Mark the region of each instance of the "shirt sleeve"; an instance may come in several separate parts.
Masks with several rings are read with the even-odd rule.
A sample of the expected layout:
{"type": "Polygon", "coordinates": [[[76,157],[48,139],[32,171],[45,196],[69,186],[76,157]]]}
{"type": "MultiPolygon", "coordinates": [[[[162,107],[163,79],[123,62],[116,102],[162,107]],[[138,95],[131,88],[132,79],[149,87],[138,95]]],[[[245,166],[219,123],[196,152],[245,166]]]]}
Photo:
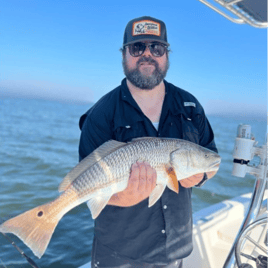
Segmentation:
{"type": "Polygon", "coordinates": [[[83,115],[83,121],[81,125],[80,123],[81,133],[79,145],[79,162],[101,145],[105,142],[112,139],[112,131],[111,124],[108,119],[107,119],[103,113],[94,112],[90,110],[87,114],[87,116],[83,115]]]}

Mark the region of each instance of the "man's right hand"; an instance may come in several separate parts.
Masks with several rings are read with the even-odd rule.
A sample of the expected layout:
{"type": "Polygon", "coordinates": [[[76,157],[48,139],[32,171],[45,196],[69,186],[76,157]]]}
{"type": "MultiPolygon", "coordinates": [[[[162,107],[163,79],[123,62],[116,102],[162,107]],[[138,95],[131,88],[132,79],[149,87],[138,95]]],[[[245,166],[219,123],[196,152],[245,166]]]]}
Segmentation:
{"type": "Polygon", "coordinates": [[[127,188],[123,191],[117,193],[112,196],[107,205],[112,205],[126,207],[132,206],[137,204],[149,197],[149,196],[156,185],[156,179],[157,177],[156,172],[148,163],[144,162],[138,162],[132,165],[127,188]]]}

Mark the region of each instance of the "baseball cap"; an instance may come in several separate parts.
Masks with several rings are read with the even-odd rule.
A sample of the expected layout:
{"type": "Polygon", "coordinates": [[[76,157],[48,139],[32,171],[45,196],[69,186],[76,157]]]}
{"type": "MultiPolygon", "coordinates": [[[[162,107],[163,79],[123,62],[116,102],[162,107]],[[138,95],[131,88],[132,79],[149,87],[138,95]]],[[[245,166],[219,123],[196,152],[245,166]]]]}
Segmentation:
{"type": "Polygon", "coordinates": [[[136,18],[128,22],[128,23],[125,29],[123,41],[123,46],[125,46],[133,43],[147,40],[152,41],[156,41],[164,44],[168,46],[170,45],[167,41],[167,35],[166,26],[164,22],[155,18],[148,16],[141,16],[143,17],[136,18]]]}

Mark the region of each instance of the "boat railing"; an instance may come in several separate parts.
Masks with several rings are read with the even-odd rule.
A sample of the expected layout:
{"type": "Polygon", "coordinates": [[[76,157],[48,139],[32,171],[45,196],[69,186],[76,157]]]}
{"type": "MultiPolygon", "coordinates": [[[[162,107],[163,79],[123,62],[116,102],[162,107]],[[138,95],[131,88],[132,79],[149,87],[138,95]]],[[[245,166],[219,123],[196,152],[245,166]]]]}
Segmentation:
{"type": "MultiPolygon", "coordinates": [[[[246,173],[256,176],[256,179],[249,207],[246,215],[235,240],[228,256],[223,267],[224,268],[233,268],[240,267],[236,264],[240,265],[239,261],[235,255],[236,248],[241,246],[241,234],[251,225],[255,226],[257,219],[261,214],[267,210],[264,206],[265,202],[263,202],[264,193],[267,188],[267,143],[267,137],[264,145],[260,147],[257,147],[257,143],[254,138],[251,134],[251,127],[248,125],[239,125],[238,130],[238,136],[235,143],[233,156],[234,158],[234,162],[233,175],[239,177],[245,177],[246,173]],[[260,162],[258,166],[250,166],[249,161],[253,159],[256,155],[260,158],[260,162]]],[[[267,205],[267,199],[266,202],[267,205]]]]}

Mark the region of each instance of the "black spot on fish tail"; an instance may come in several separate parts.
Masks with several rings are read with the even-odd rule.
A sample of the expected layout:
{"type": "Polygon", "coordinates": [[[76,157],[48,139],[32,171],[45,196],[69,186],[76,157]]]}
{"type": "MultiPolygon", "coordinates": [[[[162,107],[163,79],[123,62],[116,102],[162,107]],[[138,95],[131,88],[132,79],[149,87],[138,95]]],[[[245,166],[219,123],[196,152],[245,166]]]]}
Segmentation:
{"type": "Polygon", "coordinates": [[[42,217],[43,215],[43,211],[39,211],[37,215],[38,217],[42,217]]]}

